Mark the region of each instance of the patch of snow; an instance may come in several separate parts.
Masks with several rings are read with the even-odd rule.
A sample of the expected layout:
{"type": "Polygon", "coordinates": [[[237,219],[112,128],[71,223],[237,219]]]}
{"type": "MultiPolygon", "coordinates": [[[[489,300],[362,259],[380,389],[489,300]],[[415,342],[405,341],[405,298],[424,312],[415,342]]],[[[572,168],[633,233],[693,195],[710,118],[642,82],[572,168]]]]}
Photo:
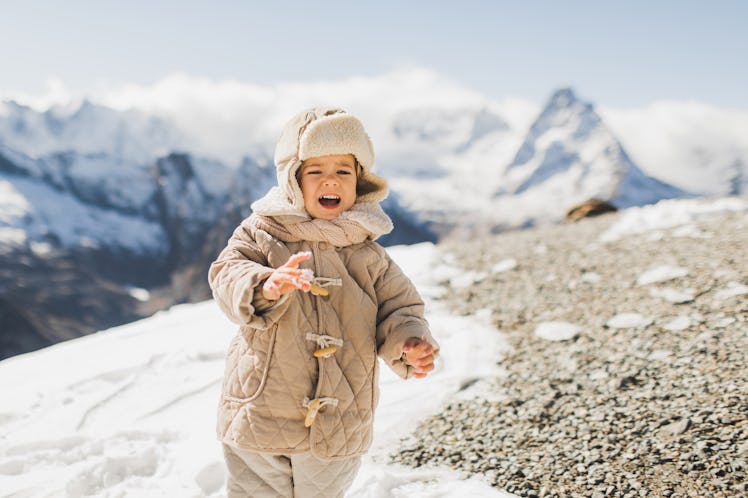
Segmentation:
{"type": "Polygon", "coordinates": [[[535,335],[543,339],[550,341],[563,341],[572,339],[580,334],[581,328],[577,325],[565,322],[553,321],[539,323],[535,330],[535,335]]]}
{"type": "Polygon", "coordinates": [[[644,272],[639,275],[636,282],[640,286],[667,281],[687,276],[689,272],[686,268],[667,265],[660,265],[644,272]]]}
{"type": "Polygon", "coordinates": [[[663,328],[670,331],[681,331],[687,329],[691,326],[692,321],[688,316],[684,315],[680,315],[673,319],[664,325],[663,324],[663,328]]]}
{"type": "Polygon", "coordinates": [[[134,298],[142,302],[148,301],[150,298],[150,292],[146,289],[134,287],[128,288],[128,293],[134,298]]]}
{"type": "Polygon", "coordinates": [[[623,211],[617,222],[602,233],[599,238],[604,242],[612,242],[631,235],[643,234],[657,230],[668,229],[689,225],[695,221],[717,215],[732,213],[748,213],[748,200],[736,197],[728,197],[716,199],[691,199],[663,200],[654,205],[630,208],[623,211]]]}
{"type": "Polygon", "coordinates": [[[733,281],[728,283],[726,287],[716,292],[714,298],[717,300],[725,300],[736,296],[748,294],[748,286],[741,284],[738,282],[733,281]]]}
{"type": "Polygon", "coordinates": [[[605,325],[610,328],[616,329],[621,328],[634,328],[645,327],[653,323],[653,320],[638,313],[621,313],[614,316],[607,321],[605,325]]]}
{"type": "Polygon", "coordinates": [[[649,292],[652,297],[661,298],[674,304],[682,304],[692,302],[694,299],[696,294],[696,290],[691,288],[683,289],[680,290],[667,287],[665,288],[652,288],[649,292]]]}
{"type": "Polygon", "coordinates": [[[593,272],[585,272],[581,274],[581,279],[583,282],[590,283],[598,283],[600,282],[602,278],[600,274],[593,272]]]}
{"type": "Polygon", "coordinates": [[[501,261],[492,266],[491,271],[493,273],[500,273],[508,271],[516,268],[518,264],[516,259],[512,258],[508,258],[501,261]]]}
{"type": "Polygon", "coordinates": [[[4,246],[9,250],[15,247],[21,247],[25,245],[27,241],[27,234],[23,229],[4,226],[0,226],[0,251],[4,246]]]}
{"type": "Polygon", "coordinates": [[[483,272],[469,271],[464,271],[450,278],[450,285],[457,289],[461,289],[469,287],[484,280],[487,276],[487,274],[483,272]]]}
{"type": "Polygon", "coordinates": [[[721,319],[717,321],[712,325],[716,328],[724,328],[729,326],[737,321],[736,318],[728,316],[728,317],[721,318],[721,319]]]}
{"type": "Polygon", "coordinates": [[[677,228],[672,231],[672,237],[684,237],[698,239],[705,239],[712,238],[713,234],[709,232],[704,231],[700,229],[696,226],[692,224],[688,224],[677,228]]]}
{"type": "Polygon", "coordinates": [[[663,360],[671,356],[672,356],[672,352],[668,350],[659,349],[651,352],[647,359],[654,361],[663,360]]]}

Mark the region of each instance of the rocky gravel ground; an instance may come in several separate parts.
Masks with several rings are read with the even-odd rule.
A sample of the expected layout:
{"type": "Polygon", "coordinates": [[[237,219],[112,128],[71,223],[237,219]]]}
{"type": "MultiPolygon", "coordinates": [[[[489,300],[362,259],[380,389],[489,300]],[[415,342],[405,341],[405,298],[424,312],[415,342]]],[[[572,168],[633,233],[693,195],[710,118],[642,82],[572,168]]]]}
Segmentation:
{"type": "Polygon", "coordinates": [[[444,244],[469,275],[469,281],[453,281],[449,304],[459,313],[468,314],[487,309],[512,348],[497,360],[506,373],[499,378],[479,380],[440,413],[425,421],[413,436],[403,441],[391,460],[411,466],[445,465],[469,475],[479,475],[496,487],[522,497],[748,497],[748,215],[744,212],[702,216],[686,223],[614,237],[623,212],[568,224],[500,234],[479,240],[444,244]]]}

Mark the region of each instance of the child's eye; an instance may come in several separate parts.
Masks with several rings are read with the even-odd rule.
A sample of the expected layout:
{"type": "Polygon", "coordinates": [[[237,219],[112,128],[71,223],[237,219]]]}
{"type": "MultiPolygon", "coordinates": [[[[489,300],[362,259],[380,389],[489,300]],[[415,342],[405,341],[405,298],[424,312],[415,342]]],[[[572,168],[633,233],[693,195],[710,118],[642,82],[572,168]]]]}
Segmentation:
{"type": "Polygon", "coordinates": [[[348,170],[338,170],[338,174],[345,175],[349,175],[352,173],[348,170]]]}
{"type": "Polygon", "coordinates": [[[306,170],[304,173],[308,175],[316,174],[320,174],[322,172],[319,170],[306,170]]]}

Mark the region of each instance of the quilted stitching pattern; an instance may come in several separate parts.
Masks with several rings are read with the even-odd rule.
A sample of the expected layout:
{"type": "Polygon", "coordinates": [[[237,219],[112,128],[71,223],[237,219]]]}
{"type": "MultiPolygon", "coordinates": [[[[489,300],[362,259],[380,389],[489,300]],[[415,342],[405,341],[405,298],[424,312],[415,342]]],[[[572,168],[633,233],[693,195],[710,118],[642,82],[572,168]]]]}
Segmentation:
{"type": "MultiPolygon", "coordinates": [[[[368,242],[359,245],[336,249],[325,244],[291,243],[281,247],[284,253],[313,249],[313,261],[302,263],[312,265],[316,276],[342,278],[343,287],[328,287],[330,295],[324,298],[301,292],[292,294],[281,313],[271,319],[253,318],[252,327],[245,326],[243,334],[232,343],[227,360],[224,394],[219,410],[218,432],[224,442],[248,449],[292,454],[310,451],[322,459],[361,455],[371,445],[373,416],[377,397],[377,352],[380,347],[394,351],[399,349],[405,337],[400,337],[398,322],[408,323],[411,334],[413,323],[421,323],[417,334],[429,336],[423,316],[407,310],[419,310],[417,294],[407,279],[397,278],[398,270],[386,278],[380,278],[391,266],[381,246],[368,242]],[[344,340],[343,345],[329,358],[315,358],[312,353],[319,346],[305,337],[308,332],[329,335],[344,340]],[[324,406],[310,428],[303,427],[306,410],[301,404],[305,398],[329,397],[338,399],[337,406],[324,406]],[[386,318],[386,326],[381,325],[380,301],[385,300],[395,311],[403,307],[396,302],[400,294],[416,301],[403,303],[405,308],[386,318]]],[[[279,247],[276,243],[267,245],[268,261],[280,259],[272,252],[279,247]]],[[[232,307],[232,297],[223,296],[223,301],[232,307]]]]}

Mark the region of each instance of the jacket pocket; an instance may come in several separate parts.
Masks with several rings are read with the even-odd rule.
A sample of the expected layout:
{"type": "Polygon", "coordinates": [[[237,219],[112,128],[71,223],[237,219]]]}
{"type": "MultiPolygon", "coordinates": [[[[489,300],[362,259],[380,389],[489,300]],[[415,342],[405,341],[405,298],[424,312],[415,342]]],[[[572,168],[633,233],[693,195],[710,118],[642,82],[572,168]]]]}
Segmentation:
{"type": "Polygon", "coordinates": [[[263,331],[252,329],[237,335],[233,340],[229,348],[223,384],[222,395],[223,400],[228,402],[244,404],[256,399],[262,392],[265,386],[276,337],[277,327],[273,327],[271,330],[263,331]]]}

